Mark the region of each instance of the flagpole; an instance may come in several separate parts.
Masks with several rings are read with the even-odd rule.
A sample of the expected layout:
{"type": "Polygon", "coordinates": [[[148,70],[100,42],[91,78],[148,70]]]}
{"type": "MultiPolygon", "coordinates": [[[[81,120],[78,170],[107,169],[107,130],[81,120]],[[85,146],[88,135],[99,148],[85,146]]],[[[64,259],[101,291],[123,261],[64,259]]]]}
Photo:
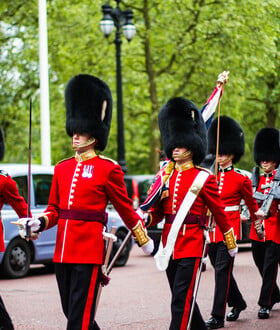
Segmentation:
{"type": "Polygon", "coordinates": [[[218,161],[217,161],[219,153],[220,132],[220,113],[221,113],[220,109],[220,105],[222,94],[224,84],[226,84],[229,78],[228,79],[229,73],[229,71],[225,71],[219,75],[218,78],[217,83],[217,87],[221,89],[221,93],[218,101],[218,105],[217,124],[217,134],[216,143],[215,168],[215,173],[214,173],[217,180],[218,170],[218,161]]]}
{"type": "Polygon", "coordinates": [[[40,124],[41,132],[41,165],[51,166],[51,158],[50,135],[50,126],[49,103],[49,86],[48,63],[48,48],[47,25],[47,19],[46,0],[39,0],[39,60],[40,82],[40,124]]]}

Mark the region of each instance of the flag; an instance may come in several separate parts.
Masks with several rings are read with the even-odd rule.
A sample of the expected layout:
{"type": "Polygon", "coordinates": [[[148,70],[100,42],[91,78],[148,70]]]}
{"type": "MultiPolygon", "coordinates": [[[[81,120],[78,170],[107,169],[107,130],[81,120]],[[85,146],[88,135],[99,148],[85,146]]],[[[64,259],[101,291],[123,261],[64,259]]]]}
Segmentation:
{"type": "Polygon", "coordinates": [[[163,167],[160,170],[156,176],[154,182],[148,191],[148,195],[146,199],[140,207],[142,211],[148,211],[153,204],[157,202],[160,198],[164,198],[163,196],[167,197],[168,195],[168,185],[166,185],[166,183],[169,178],[169,177],[173,172],[175,164],[173,161],[167,161],[163,167]]]}
{"type": "Polygon", "coordinates": [[[216,86],[213,92],[206,103],[205,104],[201,109],[200,111],[204,120],[207,129],[208,129],[211,123],[215,113],[216,108],[222,95],[223,91],[222,85],[216,85],[216,86]]]}
{"type": "Polygon", "coordinates": [[[148,195],[146,199],[140,207],[142,211],[148,211],[155,202],[159,200],[160,197],[163,190],[164,184],[163,177],[160,175],[156,177],[156,180],[152,185],[149,190],[149,191],[148,195]]]}

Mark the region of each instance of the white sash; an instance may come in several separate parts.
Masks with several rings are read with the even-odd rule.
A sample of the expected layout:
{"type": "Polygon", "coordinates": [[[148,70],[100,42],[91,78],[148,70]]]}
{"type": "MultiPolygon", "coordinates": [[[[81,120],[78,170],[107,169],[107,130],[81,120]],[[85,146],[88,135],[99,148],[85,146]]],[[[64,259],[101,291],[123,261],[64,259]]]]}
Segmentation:
{"type": "Polygon", "coordinates": [[[200,171],[195,178],[182,203],[175,217],[171,227],[167,238],[167,242],[165,247],[163,249],[162,240],[160,242],[158,251],[154,256],[156,263],[157,267],[160,271],[164,271],[167,267],[171,256],[173,252],[178,233],[186,216],[199,193],[209,175],[206,171],[200,171]]]}

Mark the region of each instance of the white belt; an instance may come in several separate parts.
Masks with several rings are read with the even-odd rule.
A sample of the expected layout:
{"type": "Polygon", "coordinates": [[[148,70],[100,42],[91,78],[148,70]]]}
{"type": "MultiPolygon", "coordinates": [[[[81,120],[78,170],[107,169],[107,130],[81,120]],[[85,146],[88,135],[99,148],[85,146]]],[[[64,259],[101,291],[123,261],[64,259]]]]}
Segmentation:
{"type": "Polygon", "coordinates": [[[240,210],[240,206],[238,205],[234,205],[232,206],[226,206],[224,210],[225,212],[234,211],[239,211],[240,210]]]}
{"type": "Polygon", "coordinates": [[[168,235],[167,240],[165,247],[164,248],[161,239],[158,250],[154,257],[156,262],[157,267],[160,271],[164,271],[168,266],[170,258],[173,252],[178,233],[185,218],[187,213],[190,209],[208,177],[209,173],[204,171],[200,171],[193,181],[192,185],[185,196],[181,205],[174,219],[168,235]]]}

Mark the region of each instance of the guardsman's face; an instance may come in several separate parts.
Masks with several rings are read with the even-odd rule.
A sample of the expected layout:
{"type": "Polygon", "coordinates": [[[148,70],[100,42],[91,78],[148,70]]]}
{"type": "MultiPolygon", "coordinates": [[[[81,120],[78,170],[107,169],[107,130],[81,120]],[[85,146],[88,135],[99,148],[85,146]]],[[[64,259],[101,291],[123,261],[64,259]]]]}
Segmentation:
{"type": "Polygon", "coordinates": [[[86,133],[82,134],[74,133],[72,139],[72,147],[76,147],[77,146],[82,145],[87,142],[90,136],[90,135],[86,133]]]}
{"type": "Polygon", "coordinates": [[[232,165],[232,160],[234,157],[234,155],[230,154],[232,155],[225,155],[219,154],[217,160],[220,166],[224,167],[224,168],[228,166],[232,165]]]}
{"type": "Polygon", "coordinates": [[[173,160],[179,164],[182,164],[189,161],[192,161],[192,152],[187,149],[183,147],[175,147],[172,152],[172,156],[173,160]]]}
{"type": "Polygon", "coordinates": [[[275,161],[261,161],[260,163],[261,167],[264,172],[265,173],[269,173],[271,172],[276,168],[277,164],[275,161]]]}

